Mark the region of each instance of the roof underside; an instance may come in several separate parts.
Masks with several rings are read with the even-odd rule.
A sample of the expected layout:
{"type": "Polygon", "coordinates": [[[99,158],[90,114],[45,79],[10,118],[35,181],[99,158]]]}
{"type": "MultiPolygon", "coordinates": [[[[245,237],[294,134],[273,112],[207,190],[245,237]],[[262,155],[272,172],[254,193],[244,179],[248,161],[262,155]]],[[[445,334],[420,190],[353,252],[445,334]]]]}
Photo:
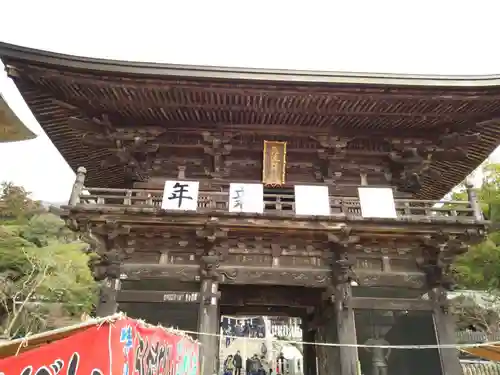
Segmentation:
{"type": "Polygon", "coordinates": [[[33,139],[37,136],[28,129],[12,110],[7,103],[0,93],[0,143],[6,142],[10,142],[28,140],[33,139]]]}
{"type": "MultiPolygon", "coordinates": [[[[497,147],[500,137],[500,93],[500,77],[436,77],[364,75],[306,72],[216,68],[132,63],[91,59],[48,53],[0,43],[0,56],[28,105],[44,130],[73,169],[84,165],[88,170],[88,186],[125,186],[128,182],[124,168],[119,166],[101,168],[101,161],[111,155],[108,148],[93,149],[82,142],[82,133],[67,124],[70,118],[108,118],[113,125],[124,129],[156,126],[167,132],[193,133],[216,128],[224,131],[233,128],[272,132],[276,138],[283,137],[326,134],[335,135],[347,133],[367,137],[373,134],[397,135],[404,138],[432,138],[450,131],[466,134],[480,133],[480,140],[466,146],[467,156],[464,160],[432,161],[432,168],[441,175],[440,181],[426,176],[418,198],[439,198],[461,181],[497,147]]],[[[176,137],[170,144],[179,143],[182,137],[176,137]]]]}

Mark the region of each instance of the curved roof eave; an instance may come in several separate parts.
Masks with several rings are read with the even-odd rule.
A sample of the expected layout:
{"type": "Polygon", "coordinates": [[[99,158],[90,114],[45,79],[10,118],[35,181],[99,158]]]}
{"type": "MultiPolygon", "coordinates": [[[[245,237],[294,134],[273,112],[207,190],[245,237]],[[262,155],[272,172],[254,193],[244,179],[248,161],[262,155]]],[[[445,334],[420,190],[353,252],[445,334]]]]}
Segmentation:
{"type": "Polygon", "coordinates": [[[402,86],[417,86],[463,88],[500,86],[500,75],[464,75],[460,76],[393,74],[311,71],[222,67],[124,61],[84,57],[51,52],[0,42],[0,57],[8,64],[9,59],[73,70],[82,70],[121,75],[152,76],[164,76],[181,77],[202,80],[206,79],[273,82],[312,84],[354,84],[402,86]]]}
{"type": "Polygon", "coordinates": [[[30,130],[17,116],[14,112],[9,106],[2,95],[0,93],[0,143],[7,142],[12,142],[28,140],[34,139],[38,136],[30,130]]]}

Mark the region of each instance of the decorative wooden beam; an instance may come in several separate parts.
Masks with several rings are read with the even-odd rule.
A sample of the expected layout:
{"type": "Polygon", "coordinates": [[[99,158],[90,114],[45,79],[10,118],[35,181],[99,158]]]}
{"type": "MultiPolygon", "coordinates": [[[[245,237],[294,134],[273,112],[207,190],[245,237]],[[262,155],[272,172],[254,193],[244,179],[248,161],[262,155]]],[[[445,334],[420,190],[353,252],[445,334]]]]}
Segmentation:
{"type": "Polygon", "coordinates": [[[250,315],[273,316],[304,317],[307,313],[306,307],[274,306],[233,306],[225,305],[220,307],[220,313],[223,315],[230,315],[234,316],[239,315],[250,315]]]}
{"type": "Polygon", "coordinates": [[[431,301],[427,300],[418,299],[396,298],[382,298],[360,297],[353,297],[350,302],[352,308],[357,309],[382,310],[400,310],[404,311],[408,310],[415,311],[431,311],[433,308],[431,301]]]}
{"type": "Polygon", "coordinates": [[[117,301],[120,302],[143,303],[200,303],[200,294],[196,292],[168,291],[133,290],[121,290],[118,292],[117,301]]]}
{"type": "MultiPolygon", "coordinates": [[[[225,290],[221,292],[221,296],[220,305],[239,306],[283,306],[299,308],[314,307],[319,302],[314,293],[300,295],[289,293],[285,295],[281,293],[260,293],[260,296],[254,295],[247,295],[248,290],[253,287],[239,286],[238,290],[230,291],[225,290]]],[[[119,290],[117,298],[117,302],[144,303],[200,303],[200,293],[196,292],[149,290],[119,290]]]]}
{"type": "Polygon", "coordinates": [[[125,225],[121,224],[114,220],[106,220],[105,223],[97,225],[92,228],[93,233],[103,236],[109,240],[113,240],[120,236],[125,236],[130,234],[130,226],[125,225]]]}
{"type": "Polygon", "coordinates": [[[279,306],[302,307],[315,307],[320,301],[321,290],[319,288],[313,289],[305,289],[302,287],[280,286],[271,286],[264,288],[257,285],[235,286],[226,284],[221,287],[221,305],[237,305],[246,306],[250,305],[265,306],[279,306]]]}
{"type": "Polygon", "coordinates": [[[312,217],[283,215],[281,211],[268,212],[263,216],[241,213],[231,213],[224,209],[208,211],[193,213],[162,211],[159,207],[143,205],[121,205],[79,204],[72,207],[62,206],[63,214],[63,219],[72,218],[80,218],[90,222],[101,223],[103,215],[112,215],[120,218],[120,222],[134,229],[147,226],[154,226],[170,232],[173,228],[198,228],[204,226],[208,217],[217,217],[220,229],[228,229],[232,232],[242,230],[257,229],[265,233],[313,233],[335,233],[341,231],[347,220],[354,233],[362,237],[374,235],[387,238],[417,236],[435,233],[437,224],[445,224],[441,226],[443,232],[459,235],[463,235],[466,230],[480,234],[484,232],[487,222],[477,220],[471,216],[459,216],[455,217],[439,216],[404,216],[389,220],[385,219],[369,219],[351,215],[347,219],[344,213],[333,214],[328,217],[312,217]]]}
{"type": "MultiPolygon", "coordinates": [[[[213,131],[213,123],[171,123],[168,128],[143,125],[138,125],[134,123],[124,123],[122,119],[116,121],[110,116],[102,116],[102,119],[81,119],[70,117],[68,123],[70,127],[85,134],[87,140],[89,134],[93,136],[89,145],[95,147],[116,147],[115,141],[122,141],[129,142],[139,137],[155,144],[159,144],[171,141],[174,134],[190,135],[213,131]]],[[[478,133],[467,134],[461,129],[457,132],[444,127],[440,134],[430,134],[420,129],[406,129],[404,136],[392,133],[387,130],[365,130],[361,135],[357,129],[346,128],[342,129],[332,126],[319,133],[312,135],[312,139],[315,139],[322,143],[325,149],[334,144],[337,146],[354,139],[365,139],[376,140],[396,146],[400,145],[421,147],[423,145],[430,145],[434,144],[445,149],[465,145],[478,141],[480,137],[478,133]]],[[[217,131],[221,134],[227,134],[233,132],[243,135],[251,135],[260,134],[264,135],[289,134],[300,137],[310,137],[312,128],[305,126],[295,126],[275,124],[271,127],[264,127],[248,124],[232,124],[228,125],[218,124],[217,131]]]]}
{"type": "Polygon", "coordinates": [[[236,134],[229,132],[214,132],[204,131],[202,135],[204,143],[204,153],[209,157],[210,163],[204,167],[205,173],[208,176],[214,179],[221,179],[229,175],[229,168],[226,167],[225,163],[226,157],[230,154],[232,147],[230,143],[236,134]]]}
{"type": "MultiPolygon", "coordinates": [[[[331,268],[299,268],[277,267],[255,267],[230,265],[222,265],[216,270],[221,274],[222,284],[284,285],[293,286],[316,287],[324,288],[331,283],[331,268]]],[[[122,276],[128,279],[161,278],[172,278],[181,281],[200,281],[199,265],[149,264],[135,264],[123,264],[121,268],[122,276]]],[[[420,272],[406,272],[402,273],[392,272],[379,272],[371,270],[357,270],[356,275],[359,281],[359,285],[363,287],[380,286],[419,289],[425,285],[425,275],[420,272]]]]}

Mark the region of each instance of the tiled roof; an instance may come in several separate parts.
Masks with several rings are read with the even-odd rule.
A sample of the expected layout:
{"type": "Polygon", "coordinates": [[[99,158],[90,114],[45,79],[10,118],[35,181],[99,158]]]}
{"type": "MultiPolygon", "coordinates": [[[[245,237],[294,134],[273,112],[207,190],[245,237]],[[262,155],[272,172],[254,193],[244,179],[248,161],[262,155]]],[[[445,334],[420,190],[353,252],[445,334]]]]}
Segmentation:
{"type": "Polygon", "coordinates": [[[0,142],[9,142],[33,139],[37,136],[32,132],[26,126],[17,116],[14,112],[9,106],[3,96],[0,93],[0,142]]]}

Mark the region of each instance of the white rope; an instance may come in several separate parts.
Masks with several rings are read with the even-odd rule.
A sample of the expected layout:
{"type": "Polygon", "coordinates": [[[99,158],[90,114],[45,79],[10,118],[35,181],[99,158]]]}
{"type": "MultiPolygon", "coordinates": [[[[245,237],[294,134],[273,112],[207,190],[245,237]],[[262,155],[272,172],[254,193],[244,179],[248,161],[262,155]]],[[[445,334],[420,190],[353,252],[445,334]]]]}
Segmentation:
{"type": "MultiPolygon", "coordinates": [[[[437,349],[441,348],[458,349],[458,350],[470,348],[485,347],[489,346],[500,345],[500,341],[496,341],[481,343],[455,344],[415,345],[378,345],[356,344],[325,343],[321,342],[310,342],[294,340],[282,340],[274,337],[270,340],[282,343],[320,346],[331,347],[341,347],[364,348],[402,349],[437,349]]],[[[172,332],[186,334],[219,337],[224,339],[226,338],[265,341],[265,338],[250,337],[234,336],[228,335],[194,331],[176,329],[172,329],[172,332]]]]}

